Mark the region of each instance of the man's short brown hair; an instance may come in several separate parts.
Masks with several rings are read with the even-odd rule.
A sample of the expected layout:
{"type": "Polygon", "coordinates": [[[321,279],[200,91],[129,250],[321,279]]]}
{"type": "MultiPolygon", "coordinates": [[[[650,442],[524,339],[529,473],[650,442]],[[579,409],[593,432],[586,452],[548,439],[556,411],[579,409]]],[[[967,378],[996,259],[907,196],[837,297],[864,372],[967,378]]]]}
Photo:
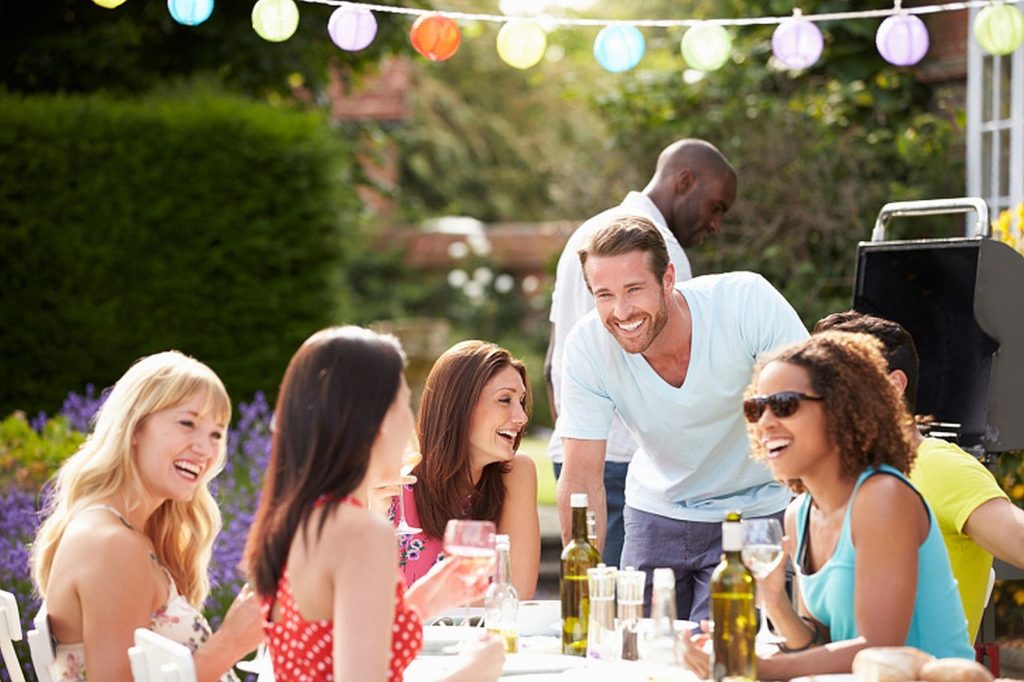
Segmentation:
{"type": "Polygon", "coordinates": [[[659,284],[663,278],[669,262],[669,257],[665,241],[658,229],[650,220],[640,216],[624,216],[615,219],[607,225],[593,233],[577,251],[585,279],[589,290],[590,284],[586,277],[585,266],[588,256],[603,257],[616,256],[637,251],[646,252],[650,268],[659,284]]]}

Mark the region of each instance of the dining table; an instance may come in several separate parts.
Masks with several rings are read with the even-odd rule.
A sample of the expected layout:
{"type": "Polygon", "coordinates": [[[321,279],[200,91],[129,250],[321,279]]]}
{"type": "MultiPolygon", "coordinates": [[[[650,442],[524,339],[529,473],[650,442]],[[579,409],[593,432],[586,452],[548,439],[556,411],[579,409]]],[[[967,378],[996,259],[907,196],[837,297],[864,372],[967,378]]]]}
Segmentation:
{"type": "MultiPolygon", "coordinates": [[[[560,606],[557,600],[524,601],[520,606],[518,652],[507,654],[500,679],[515,682],[598,682],[604,680],[619,682],[700,682],[700,678],[684,667],[641,661],[608,660],[566,655],[561,653],[560,606]]],[[[452,670],[459,662],[458,652],[468,643],[483,636],[486,630],[481,626],[483,608],[456,609],[433,619],[423,628],[424,644],[422,651],[406,669],[404,676],[405,682],[434,682],[452,670]]],[[[258,674],[258,682],[274,682],[273,672],[269,664],[269,657],[262,656],[239,668],[258,674]]],[[[676,631],[690,630],[695,624],[687,621],[676,621],[676,631]]],[[[759,653],[765,653],[759,643],[759,653]]]]}

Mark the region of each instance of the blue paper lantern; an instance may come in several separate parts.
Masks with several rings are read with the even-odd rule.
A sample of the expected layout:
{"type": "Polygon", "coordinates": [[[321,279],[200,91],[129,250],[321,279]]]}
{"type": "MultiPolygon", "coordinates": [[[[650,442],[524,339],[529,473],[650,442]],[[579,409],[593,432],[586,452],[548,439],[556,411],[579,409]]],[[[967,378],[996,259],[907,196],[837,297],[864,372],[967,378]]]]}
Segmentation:
{"type": "Polygon", "coordinates": [[[878,28],[876,35],[876,45],[882,57],[891,64],[898,66],[910,66],[919,62],[927,53],[929,46],[929,38],[926,26],[922,20],[914,15],[899,13],[885,19],[878,28]]]}
{"type": "Polygon", "coordinates": [[[168,0],[167,4],[169,13],[175,21],[181,24],[189,26],[195,26],[200,24],[207,20],[211,15],[214,7],[214,0],[168,0]]]}
{"type": "Polygon", "coordinates": [[[781,22],[774,32],[772,38],[772,46],[773,54],[778,61],[788,68],[796,70],[806,68],[816,63],[822,54],[824,42],[821,30],[812,22],[797,15],[781,22]]]}
{"type": "Polygon", "coordinates": [[[359,51],[371,44],[377,34],[378,24],[372,12],[365,9],[348,6],[340,6],[332,14],[329,20],[328,32],[331,39],[340,49],[348,51],[359,51]]]}
{"type": "Polygon", "coordinates": [[[599,64],[605,69],[614,73],[624,72],[632,69],[638,65],[645,53],[645,40],[642,33],[637,27],[630,25],[612,25],[606,27],[599,32],[594,43],[594,55],[599,64]]]}

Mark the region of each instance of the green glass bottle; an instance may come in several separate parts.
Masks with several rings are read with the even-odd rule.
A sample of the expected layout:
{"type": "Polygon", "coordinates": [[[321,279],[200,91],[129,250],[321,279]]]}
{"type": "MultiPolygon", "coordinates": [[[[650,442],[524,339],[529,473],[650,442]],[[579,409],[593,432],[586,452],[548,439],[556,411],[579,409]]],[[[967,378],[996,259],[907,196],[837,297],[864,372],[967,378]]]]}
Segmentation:
{"type": "Polygon", "coordinates": [[[563,550],[561,557],[560,589],[562,625],[562,648],[564,654],[585,657],[587,653],[587,633],[589,614],[588,569],[596,567],[602,559],[596,548],[587,539],[587,514],[588,496],[583,493],[573,493],[570,498],[572,538],[563,550]]]}
{"type": "Polygon", "coordinates": [[[742,560],[744,534],[740,512],[727,512],[722,528],[723,559],[713,573],[710,588],[711,609],[714,626],[711,668],[713,681],[731,680],[756,681],[755,638],[758,624],[755,613],[754,600],[755,581],[753,576],[742,560]]]}

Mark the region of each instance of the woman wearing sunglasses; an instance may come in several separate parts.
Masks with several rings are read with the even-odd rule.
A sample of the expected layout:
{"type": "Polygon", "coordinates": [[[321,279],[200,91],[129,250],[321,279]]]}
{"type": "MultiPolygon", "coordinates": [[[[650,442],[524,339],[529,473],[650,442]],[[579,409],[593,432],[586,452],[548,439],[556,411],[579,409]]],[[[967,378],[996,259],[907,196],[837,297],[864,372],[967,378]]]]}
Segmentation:
{"type": "MultiPolygon", "coordinates": [[[[800,675],[849,672],[856,652],[871,646],[914,646],[937,657],[973,658],[964,616],[941,537],[928,506],[905,477],[914,453],[903,427],[910,419],[897,390],[887,379],[887,366],[876,339],[863,335],[829,331],[783,349],[759,364],[743,405],[755,456],[765,460],[776,479],[786,481],[799,495],[785,512],[786,549],[796,567],[797,605],[795,609],[784,590],[784,571],[781,566],[763,581],[768,616],[785,640],[780,654],[758,660],[758,679],[786,679],[800,675]]],[[[701,636],[687,642],[686,661],[696,673],[706,675],[709,667],[701,636]]]]}

